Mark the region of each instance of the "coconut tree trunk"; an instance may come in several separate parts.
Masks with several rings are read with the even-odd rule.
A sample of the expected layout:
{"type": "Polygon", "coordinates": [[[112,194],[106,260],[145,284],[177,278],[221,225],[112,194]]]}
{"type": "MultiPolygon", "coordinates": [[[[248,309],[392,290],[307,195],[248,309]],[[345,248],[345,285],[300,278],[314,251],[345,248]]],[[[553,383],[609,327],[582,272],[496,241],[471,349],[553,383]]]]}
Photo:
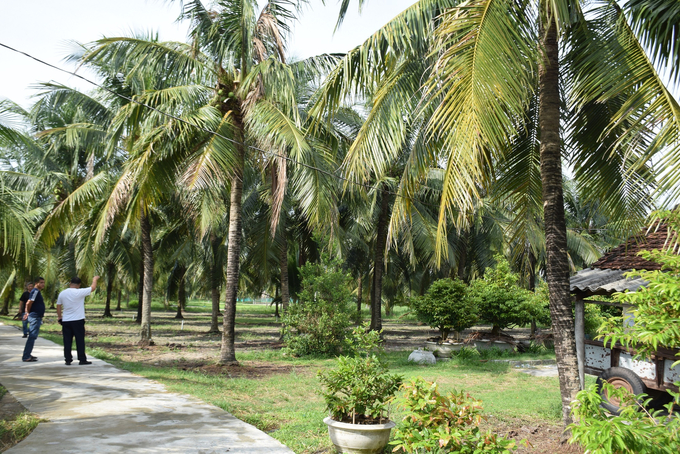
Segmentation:
{"type": "Polygon", "coordinates": [[[142,252],[142,257],[140,261],[139,275],[138,292],[138,301],[137,310],[136,323],[141,325],[143,300],[144,290],[144,270],[143,243],[140,243],[141,248],[142,252]]]}
{"type": "Polygon", "coordinates": [[[360,316],[362,307],[362,303],[363,283],[363,275],[359,274],[358,278],[357,287],[357,298],[356,302],[357,306],[357,316],[360,316]]]}
{"type": "Polygon", "coordinates": [[[104,312],[103,317],[108,318],[112,318],[113,316],[110,308],[113,290],[113,286],[115,270],[115,264],[109,263],[107,266],[107,280],[106,297],[105,308],[104,312]]]}
{"type": "Polygon", "coordinates": [[[231,180],[230,212],[228,242],[226,295],[225,308],[223,316],[223,330],[220,357],[220,364],[238,364],[235,355],[235,324],[236,302],[239,279],[239,268],[241,241],[242,205],[244,158],[244,148],[237,144],[238,154],[235,174],[231,180]]]}
{"type": "MultiPolygon", "coordinates": [[[[285,314],[288,309],[290,297],[289,288],[288,263],[288,250],[287,237],[285,231],[285,225],[282,225],[282,244],[280,252],[280,273],[281,295],[282,312],[285,314]]],[[[284,223],[283,219],[281,222],[284,223]]]]}
{"type": "Polygon", "coordinates": [[[144,287],[143,292],[142,315],[140,344],[147,345],[151,343],[151,304],[153,284],[153,254],[151,238],[151,225],[149,220],[148,213],[143,213],[141,220],[141,227],[143,251],[144,273],[144,287]]]}
{"type": "Polygon", "coordinates": [[[10,289],[9,288],[4,299],[2,308],[0,311],[0,315],[9,315],[10,303],[14,296],[14,291],[15,283],[13,282],[10,289]]]}
{"type": "Polygon", "coordinates": [[[550,17],[550,22],[542,25],[540,33],[544,53],[539,69],[539,123],[541,172],[547,259],[546,276],[550,294],[550,308],[558,369],[562,404],[562,414],[565,425],[571,423],[570,405],[579,389],[579,384],[574,333],[574,325],[569,290],[569,273],[565,216],[564,212],[560,140],[560,104],[557,30],[554,15],[546,13],[546,6],[543,17],[550,17]]]}
{"type": "Polygon", "coordinates": [[[186,295],[185,282],[186,268],[182,266],[178,271],[179,276],[178,291],[178,307],[175,319],[183,319],[182,310],[186,303],[186,295]]]}
{"type": "Polygon", "coordinates": [[[370,329],[378,331],[382,330],[381,306],[382,282],[384,267],[384,257],[386,245],[389,223],[389,198],[386,187],[384,185],[381,196],[381,207],[378,221],[374,263],[374,268],[373,283],[371,295],[371,318],[370,329]]]}
{"type": "Polygon", "coordinates": [[[115,309],[117,311],[121,311],[121,307],[122,291],[121,289],[118,289],[117,296],[117,305],[115,309]]]}
{"type": "Polygon", "coordinates": [[[462,281],[467,282],[466,277],[467,249],[468,251],[468,232],[463,232],[459,239],[459,243],[460,245],[457,268],[457,277],[462,281]]]}
{"type": "Polygon", "coordinates": [[[219,265],[218,257],[219,241],[217,235],[214,233],[210,233],[210,239],[212,256],[211,271],[211,300],[212,304],[211,323],[209,334],[219,334],[219,326],[218,322],[220,298],[219,291],[221,276],[221,271],[219,265]]]}
{"type": "MultiPolygon", "coordinates": [[[[528,253],[528,260],[529,264],[528,275],[528,288],[531,292],[535,292],[536,272],[535,274],[536,261],[537,261],[532,249],[531,249],[530,245],[527,245],[528,253]]],[[[535,318],[531,320],[531,326],[530,337],[531,339],[535,338],[536,333],[537,329],[537,323],[535,318]]]]}

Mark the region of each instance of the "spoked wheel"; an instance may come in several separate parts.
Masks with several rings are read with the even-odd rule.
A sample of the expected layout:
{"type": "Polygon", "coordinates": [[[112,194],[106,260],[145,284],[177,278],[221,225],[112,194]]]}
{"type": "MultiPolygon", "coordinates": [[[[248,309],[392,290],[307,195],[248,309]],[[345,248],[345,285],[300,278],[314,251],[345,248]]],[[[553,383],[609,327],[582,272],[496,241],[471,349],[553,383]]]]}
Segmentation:
{"type": "Polygon", "coordinates": [[[619,415],[621,410],[621,403],[619,398],[614,396],[609,396],[607,390],[603,388],[602,384],[606,382],[616,389],[623,388],[635,396],[646,392],[646,387],[640,378],[632,371],[628,369],[619,367],[613,367],[604,371],[597,379],[597,384],[599,392],[602,398],[602,402],[601,406],[614,415],[619,415]]]}

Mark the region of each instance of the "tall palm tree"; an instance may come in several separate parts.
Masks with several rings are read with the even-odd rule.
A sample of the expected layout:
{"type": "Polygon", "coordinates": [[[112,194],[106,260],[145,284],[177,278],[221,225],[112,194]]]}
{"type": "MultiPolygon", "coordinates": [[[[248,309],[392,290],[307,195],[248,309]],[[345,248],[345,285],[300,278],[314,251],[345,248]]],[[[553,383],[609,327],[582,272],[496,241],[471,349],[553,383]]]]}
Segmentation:
{"type": "Polygon", "coordinates": [[[570,421],[569,407],[578,389],[571,303],[569,296],[569,268],[562,174],[562,141],[566,140],[576,164],[576,178],[593,200],[603,200],[612,215],[642,216],[646,205],[629,202],[645,200],[647,184],[653,176],[645,165],[650,156],[669,145],[676,153],[680,111],[654,70],[620,8],[615,2],[595,4],[585,14],[577,2],[516,3],[488,0],[450,10],[444,16],[437,33],[440,56],[429,86],[437,107],[431,124],[433,129],[454,128],[444,139],[450,150],[449,195],[442,202],[443,211],[459,193],[453,181],[460,181],[459,169],[472,169],[467,173],[484,182],[489,177],[486,165],[531,123],[527,114],[535,98],[537,114],[533,136],[538,138],[546,250],[546,277],[550,291],[550,304],[560,379],[564,422],[570,421]],[[582,124],[589,134],[561,135],[560,107],[563,97],[571,108],[572,124],[582,124]],[[607,106],[597,121],[589,120],[595,103],[607,106]],[[559,53],[560,40],[570,50],[562,60],[559,53]],[[652,125],[658,120],[662,126],[659,134],[654,134],[652,125]],[[466,150],[474,150],[472,160],[466,150]]]}
{"type": "Polygon", "coordinates": [[[302,133],[295,95],[295,73],[306,68],[323,67],[329,58],[310,59],[290,65],[285,62],[284,38],[298,2],[283,0],[271,0],[258,12],[257,2],[252,0],[222,0],[213,2],[209,8],[197,0],[185,2],[181,19],[190,20],[190,44],[158,42],[152,39],[130,38],[105,38],[91,45],[83,57],[84,62],[106,62],[115,71],[120,71],[130,80],[142,80],[163,74],[163,85],[176,87],[146,97],[149,103],[153,97],[160,108],[169,103],[188,103],[196,107],[204,99],[202,108],[184,108],[175,111],[187,122],[201,127],[192,127],[185,122],[165,119],[164,127],[150,128],[149,140],[161,141],[168,151],[163,162],[172,162],[183,170],[183,180],[189,188],[206,187],[218,180],[230,189],[226,298],[220,363],[236,363],[234,339],[236,296],[238,289],[240,252],[242,236],[242,200],[244,171],[247,167],[286,153],[299,161],[308,161],[312,152],[302,133]],[[253,153],[253,144],[267,151],[253,153]]]}
{"type": "MultiPolygon", "coordinates": [[[[569,145],[568,151],[577,167],[576,178],[591,198],[604,201],[609,212],[615,215],[639,216],[646,208],[632,201],[646,200],[647,184],[654,176],[647,163],[650,157],[665,148],[665,165],[677,166],[680,108],[664,86],[620,7],[614,2],[590,3],[585,14],[580,3],[569,0],[555,2],[539,1],[482,0],[462,3],[432,0],[422,0],[399,15],[346,57],[328,79],[320,108],[331,108],[350,92],[361,94],[385,74],[393,53],[405,59],[424,57],[418,50],[426,47],[426,55],[437,59],[429,66],[428,80],[419,93],[394,87],[395,95],[423,97],[420,103],[431,139],[441,141],[440,152],[429,155],[421,151],[411,155],[416,183],[433,163],[446,162],[438,225],[439,253],[445,252],[447,223],[454,206],[469,208],[494,179],[494,166],[508,159],[512,142],[523,135],[535,140],[538,159],[547,255],[546,273],[551,295],[551,312],[555,329],[564,421],[569,422],[569,405],[578,389],[568,277],[567,240],[562,189],[562,139],[569,145]],[[560,127],[560,105],[563,98],[569,107],[572,124],[587,124],[588,134],[560,136],[574,130],[560,127]],[[607,107],[596,121],[585,121],[596,103],[607,107]],[[565,56],[560,60],[558,41],[564,42],[565,56]]],[[[647,45],[656,51],[656,61],[664,63],[677,56],[677,48],[647,45]]],[[[659,27],[646,36],[652,44],[670,28],[659,27]]],[[[667,185],[675,182],[676,171],[665,174],[667,185]]],[[[382,158],[376,150],[375,162],[390,162],[382,158]]],[[[638,28],[644,32],[644,21],[638,21],[638,28]]]]}

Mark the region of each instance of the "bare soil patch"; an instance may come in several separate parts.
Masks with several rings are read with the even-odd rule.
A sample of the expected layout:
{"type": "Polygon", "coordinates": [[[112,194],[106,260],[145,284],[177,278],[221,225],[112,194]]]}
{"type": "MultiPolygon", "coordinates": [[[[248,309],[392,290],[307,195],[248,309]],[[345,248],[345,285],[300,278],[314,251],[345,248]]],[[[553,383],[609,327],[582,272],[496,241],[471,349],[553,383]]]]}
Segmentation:
{"type": "Polygon", "coordinates": [[[500,421],[495,418],[490,418],[485,425],[488,428],[499,434],[503,435],[507,438],[511,438],[517,441],[518,446],[515,452],[519,454],[543,454],[547,453],[560,454],[582,454],[583,450],[577,445],[570,444],[562,439],[563,426],[555,424],[535,423],[519,420],[510,422],[500,421]],[[520,442],[526,439],[526,443],[520,442]]]}
{"type": "Polygon", "coordinates": [[[7,391],[0,400],[0,420],[9,420],[14,419],[20,414],[28,410],[21,404],[7,391]]]}
{"type": "Polygon", "coordinates": [[[300,366],[285,365],[281,365],[263,362],[245,361],[238,365],[223,365],[192,361],[180,361],[174,365],[181,370],[196,371],[209,375],[227,376],[231,378],[261,379],[274,375],[285,375],[290,374],[293,370],[300,371],[300,366]]]}

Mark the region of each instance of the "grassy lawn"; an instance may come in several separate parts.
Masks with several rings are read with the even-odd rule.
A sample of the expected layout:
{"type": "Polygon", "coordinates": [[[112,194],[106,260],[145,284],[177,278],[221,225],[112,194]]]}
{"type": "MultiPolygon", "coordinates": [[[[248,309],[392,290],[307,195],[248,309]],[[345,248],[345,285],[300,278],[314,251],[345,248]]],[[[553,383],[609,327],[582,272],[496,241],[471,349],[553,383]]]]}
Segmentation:
{"type": "MultiPolygon", "coordinates": [[[[183,321],[174,319],[174,308],[166,312],[161,303],[154,304],[152,332],[156,345],[149,348],[136,347],[139,326],[132,321],[135,312],[131,309],[115,313],[114,319],[102,319],[103,305],[99,302],[88,304],[87,341],[88,353],[113,363],[117,366],[166,385],[170,391],[192,395],[217,406],[269,433],[298,453],[330,452],[331,446],[323,420],[326,415],[316,376],[317,371],[333,367],[333,359],[290,358],[283,354],[278,343],[279,326],[274,316],[274,307],[265,305],[239,304],[237,308],[237,355],[241,367],[223,367],[216,364],[219,348],[220,336],[206,334],[210,326],[209,301],[191,300],[183,321]]],[[[393,371],[403,375],[406,380],[419,376],[438,383],[441,391],[463,390],[482,400],[492,428],[518,427],[536,425],[559,427],[561,414],[558,378],[537,378],[518,372],[505,363],[488,361],[494,357],[534,359],[555,358],[552,352],[525,354],[500,354],[441,362],[433,366],[420,366],[407,362],[410,348],[406,351],[390,351],[386,356],[393,371]]],[[[419,326],[403,308],[396,308],[393,314],[384,320],[387,340],[411,341],[416,345],[434,333],[426,327],[419,326]]],[[[49,313],[40,335],[61,344],[60,328],[53,313],[49,313]]],[[[18,323],[3,317],[5,323],[18,323]]],[[[393,413],[393,419],[399,420],[399,413],[393,413]]]]}

